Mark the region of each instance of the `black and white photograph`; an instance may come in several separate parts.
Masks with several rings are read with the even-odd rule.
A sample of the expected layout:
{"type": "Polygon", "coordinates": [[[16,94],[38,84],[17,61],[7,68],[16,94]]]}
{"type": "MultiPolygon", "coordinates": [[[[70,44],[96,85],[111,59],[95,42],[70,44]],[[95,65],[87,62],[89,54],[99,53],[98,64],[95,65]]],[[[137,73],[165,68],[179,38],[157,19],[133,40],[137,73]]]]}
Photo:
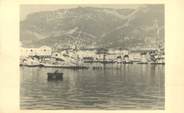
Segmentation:
{"type": "Polygon", "coordinates": [[[165,4],[44,4],[21,4],[19,8],[19,30],[20,54],[19,58],[20,78],[20,101],[19,105],[21,110],[165,110],[165,4]]]}

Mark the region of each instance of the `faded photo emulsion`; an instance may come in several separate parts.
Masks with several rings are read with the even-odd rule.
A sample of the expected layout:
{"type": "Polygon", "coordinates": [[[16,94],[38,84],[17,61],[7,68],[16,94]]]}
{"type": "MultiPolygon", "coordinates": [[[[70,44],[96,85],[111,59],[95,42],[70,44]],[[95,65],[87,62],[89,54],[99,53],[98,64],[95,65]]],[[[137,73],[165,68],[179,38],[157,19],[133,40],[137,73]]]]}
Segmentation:
{"type": "Polygon", "coordinates": [[[87,4],[61,5],[54,5],[20,5],[20,63],[20,109],[25,110],[111,110],[165,110],[165,100],[165,45],[164,4],[123,4],[119,5],[113,4],[91,5],[87,4]]]}

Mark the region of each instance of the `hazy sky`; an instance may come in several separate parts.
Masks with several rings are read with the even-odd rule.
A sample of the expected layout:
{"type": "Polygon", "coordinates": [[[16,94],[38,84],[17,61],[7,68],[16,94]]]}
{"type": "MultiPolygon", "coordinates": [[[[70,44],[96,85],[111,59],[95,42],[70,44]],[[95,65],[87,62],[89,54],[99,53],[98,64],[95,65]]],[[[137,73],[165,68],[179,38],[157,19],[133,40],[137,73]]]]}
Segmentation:
{"type": "Polygon", "coordinates": [[[126,4],[120,5],[111,5],[113,4],[107,5],[89,5],[85,4],[87,5],[21,5],[20,8],[20,18],[21,20],[25,19],[28,14],[35,12],[46,11],[50,11],[54,10],[61,9],[73,8],[81,6],[82,7],[94,7],[109,8],[135,8],[139,6],[141,6],[136,4],[134,6],[134,4],[132,5],[124,5],[126,4]]]}

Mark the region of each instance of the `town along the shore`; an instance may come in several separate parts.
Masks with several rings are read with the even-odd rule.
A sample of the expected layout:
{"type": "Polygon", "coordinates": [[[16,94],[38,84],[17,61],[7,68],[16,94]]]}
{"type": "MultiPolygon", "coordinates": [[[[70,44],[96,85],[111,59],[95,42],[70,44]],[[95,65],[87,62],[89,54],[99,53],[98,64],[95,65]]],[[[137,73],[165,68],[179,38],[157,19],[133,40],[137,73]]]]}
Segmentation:
{"type": "Polygon", "coordinates": [[[107,63],[120,64],[165,64],[165,57],[164,48],[154,48],[134,49],[113,48],[75,48],[59,48],[61,49],[56,48],[52,48],[48,46],[41,46],[43,47],[33,48],[21,48],[20,65],[21,66],[35,67],[39,66],[44,67],[48,67],[69,68],[88,68],[88,66],[84,64],[89,63],[98,63],[105,64],[107,63]]]}

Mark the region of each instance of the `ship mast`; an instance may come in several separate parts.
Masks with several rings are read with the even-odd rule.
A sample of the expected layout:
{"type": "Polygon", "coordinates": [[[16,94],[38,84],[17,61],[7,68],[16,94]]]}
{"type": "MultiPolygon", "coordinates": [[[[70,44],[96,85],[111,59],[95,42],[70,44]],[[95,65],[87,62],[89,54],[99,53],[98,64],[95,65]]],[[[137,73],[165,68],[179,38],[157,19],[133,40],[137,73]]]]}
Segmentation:
{"type": "Polygon", "coordinates": [[[156,39],[157,43],[156,43],[158,48],[160,48],[160,35],[159,37],[160,33],[160,30],[158,25],[158,21],[159,20],[155,19],[154,24],[154,26],[156,30],[156,39]]]}

